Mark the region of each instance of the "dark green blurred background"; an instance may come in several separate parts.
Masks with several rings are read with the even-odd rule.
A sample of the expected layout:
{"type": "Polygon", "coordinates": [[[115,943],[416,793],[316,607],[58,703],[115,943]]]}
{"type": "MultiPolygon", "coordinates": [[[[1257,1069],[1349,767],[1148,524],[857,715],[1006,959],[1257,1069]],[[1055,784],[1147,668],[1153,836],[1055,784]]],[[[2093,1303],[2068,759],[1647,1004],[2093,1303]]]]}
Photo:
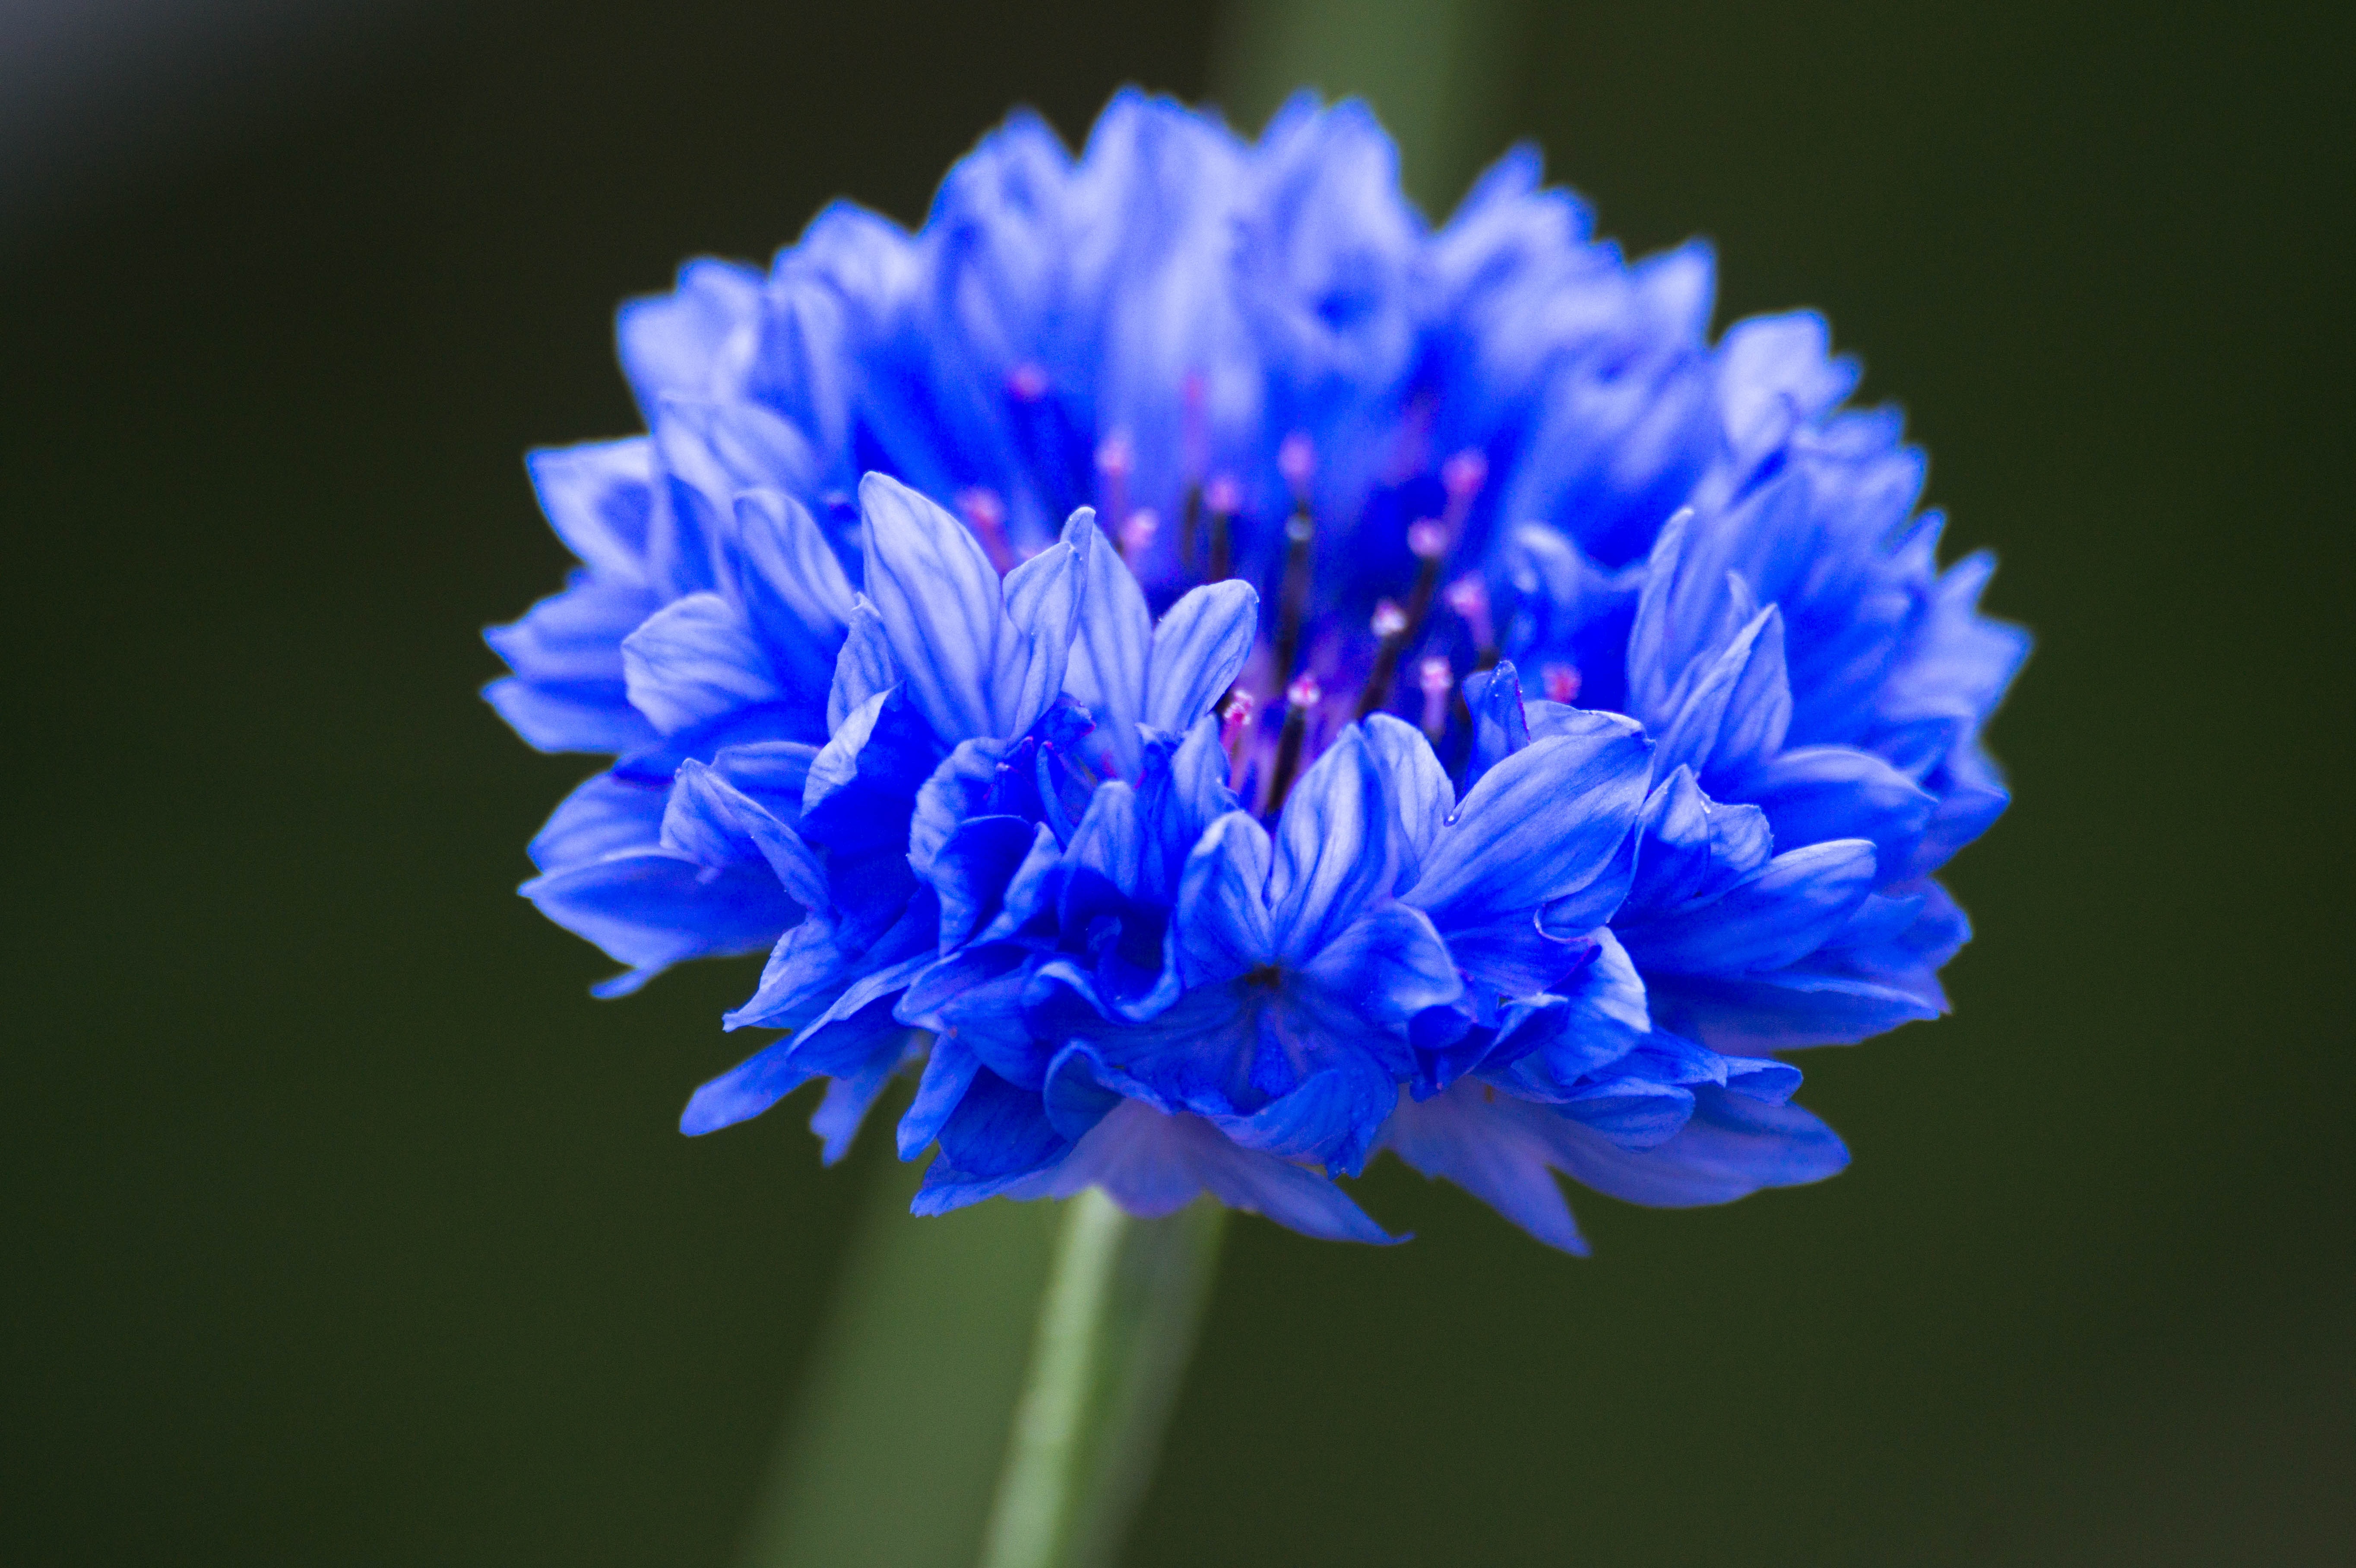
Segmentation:
{"type": "Polygon", "coordinates": [[[2040,646],[1996,732],[2019,805],[1953,874],[1982,934],[1949,972],[1958,1016],[1809,1062],[1808,1099],[1851,1139],[1856,1167],[1825,1186],[1682,1214],[1579,1200],[1597,1256],[1557,1257],[1461,1196],[1386,1166],[1364,1195],[1413,1245],[1354,1250],[1241,1221],[1130,1563],[2329,1563],[2356,1559],[2350,881],[2350,29],[2325,8],[1615,5],[1492,1],[1439,101],[1373,48],[1413,30],[1368,19],[1338,52],[1195,5],[414,6],[261,86],[156,123],[155,148],[20,204],[0,239],[0,467],[17,838],[7,904],[5,1381],[0,1562],[721,1564],[745,1528],[884,1141],[827,1174],[795,1108],[705,1141],[672,1130],[686,1091],[737,1054],[715,1025],[753,969],[703,965],[613,1005],[584,992],[611,965],[513,898],[528,835],[585,763],[529,753],[473,695],[497,667],[476,634],[556,586],[563,562],[522,481],[522,448],[631,429],[609,312],[695,251],[764,257],[837,192],[915,219],[950,159],[1018,100],[1075,134],[1125,80],[1259,107],[1284,74],[1399,93],[1419,189],[1451,196],[1476,154],[1530,134],[1634,251],[1707,232],[1720,243],[1722,315],[1815,304],[1929,447],[1953,541],[2003,552],[1993,607],[2036,628],[2040,646]]]}

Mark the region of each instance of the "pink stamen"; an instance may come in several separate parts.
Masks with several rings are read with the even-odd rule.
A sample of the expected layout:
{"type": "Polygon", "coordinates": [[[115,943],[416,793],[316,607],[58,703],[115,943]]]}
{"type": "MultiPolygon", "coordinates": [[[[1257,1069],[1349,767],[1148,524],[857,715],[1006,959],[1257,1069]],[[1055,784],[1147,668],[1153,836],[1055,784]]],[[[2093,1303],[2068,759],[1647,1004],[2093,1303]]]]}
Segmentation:
{"type": "Polygon", "coordinates": [[[1406,630],[1408,617],[1403,608],[1387,597],[1377,601],[1371,618],[1371,629],[1378,638],[1388,639],[1398,635],[1406,630]]]}
{"type": "Polygon", "coordinates": [[[1442,465],[1441,481],[1451,506],[1468,506],[1485,483],[1489,467],[1485,455],[1477,449],[1466,449],[1449,458],[1442,465]]]}
{"type": "Polygon", "coordinates": [[[1445,555],[1450,546],[1450,529],[1438,519],[1424,518],[1411,524],[1407,534],[1408,548],[1419,560],[1435,560],[1445,555]]]}
{"type": "Polygon", "coordinates": [[[1313,709],[1321,702],[1323,695],[1321,685],[1312,675],[1304,673],[1292,680],[1286,688],[1285,700],[1290,707],[1299,709],[1313,709]]]}
{"type": "Polygon", "coordinates": [[[1250,692],[1238,688],[1230,694],[1222,711],[1221,741],[1223,748],[1231,751],[1248,725],[1257,704],[1250,692]]]}
{"type": "Polygon", "coordinates": [[[1242,495],[1239,482],[1230,475],[1213,476],[1205,486],[1204,496],[1205,506],[1214,512],[1231,516],[1240,510],[1242,495]]]}
{"type": "Polygon", "coordinates": [[[1124,518],[1128,512],[1127,481],[1133,467],[1133,451],[1126,432],[1115,431],[1099,444],[1095,456],[1096,466],[1101,484],[1101,501],[1105,515],[1115,519],[1124,518]]]}
{"type": "Polygon", "coordinates": [[[1008,390],[1017,400],[1023,402],[1035,402],[1044,399],[1049,389],[1049,382],[1044,369],[1034,363],[1025,361],[1012,368],[1007,379],[1008,390]]]}
{"type": "Polygon", "coordinates": [[[1220,744],[1230,761],[1229,787],[1238,793],[1242,790],[1248,752],[1247,741],[1256,703],[1248,691],[1238,688],[1230,695],[1221,712],[1220,744]]]}
{"type": "Polygon", "coordinates": [[[1005,511],[1003,502],[994,490],[978,486],[960,491],[956,499],[959,512],[977,536],[992,565],[1002,575],[1017,563],[1004,528],[1005,511]]]}
{"type": "Polygon", "coordinates": [[[1131,514],[1120,527],[1119,536],[1119,548],[1125,559],[1133,560],[1150,547],[1158,531],[1159,520],[1157,513],[1151,509],[1141,509],[1131,514]]]}
{"type": "Polygon", "coordinates": [[[1454,683],[1452,667],[1446,658],[1433,655],[1420,661],[1418,672],[1419,685],[1424,698],[1420,726],[1429,738],[1436,741],[1445,731],[1448,714],[1448,700],[1454,683]]]}
{"type": "Polygon", "coordinates": [[[1133,453],[1129,438],[1124,432],[1116,431],[1106,438],[1098,448],[1095,460],[1098,474],[1108,479],[1125,478],[1130,470],[1133,453]]]}
{"type": "Polygon", "coordinates": [[[1471,631],[1477,647],[1486,649],[1494,645],[1489,600],[1483,581],[1475,574],[1460,578],[1444,591],[1443,598],[1448,606],[1464,621],[1471,631]]]}
{"type": "Polygon", "coordinates": [[[1570,705],[1577,698],[1582,684],[1580,672],[1574,667],[1560,662],[1549,662],[1541,667],[1541,678],[1547,700],[1570,705]]]}
{"type": "Polygon", "coordinates": [[[1296,495],[1305,490],[1314,475],[1315,456],[1313,444],[1305,432],[1296,432],[1283,438],[1278,455],[1279,472],[1296,495]]]}

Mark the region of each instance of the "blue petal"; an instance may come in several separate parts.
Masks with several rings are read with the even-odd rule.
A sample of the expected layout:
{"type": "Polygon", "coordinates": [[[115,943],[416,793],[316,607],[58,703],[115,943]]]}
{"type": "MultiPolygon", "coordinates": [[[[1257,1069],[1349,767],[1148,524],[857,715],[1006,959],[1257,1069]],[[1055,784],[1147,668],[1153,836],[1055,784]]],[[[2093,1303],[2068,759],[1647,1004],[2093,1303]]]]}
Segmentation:
{"type": "Polygon", "coordinates": [[[1645,805],[1636,876],[1629,898],[1626,923],[1716,896],[1740,879],[1762,869],[1772,857],[1772,835],[1763,812],[1750,805],[1722,805],[1711,801],[1701,790],[1689,769],[1680,766],[1655,789],[1645,805]]]}
{"type": "Polygon", "coordinates": [[[712,771],[791,827],[799,821],[809,773],[820,748],[805,742],[787,741],[764,741],[727,746],[717,752],[712,762],[712,771]]]}
{"type": "Polygon", "coordinates": [[[1131,1100],[1118,1107],[1055,1166],[1010,1177],[979,1178],[964,1175],[938,1158],[929,1169],[912,1211],[921,1215],[943,1213],[993,1196],[1024,1199],[1068,1197],[1091,1186],[1100,1187],[1127,1211],[1150,1218],[1169,1214],[1205,1190],[1230,1208],[1264,1216],[1310,1237],[1384,1244],[1405,1239],[1384,1232],[1333,1181],[1290,1162],[1236,1146],[1198,1116],[1166,1114],[1131,1100]]]}
{"type": "Polygon", "coordinates": [[[1185,859],[1214,821],[1237,808],[1237,799],[1227,784],[1228,760],[1220,747],[1218,720],[1205,716],[1173,748],[1168,736],[1149,734],[1137,802],[1146,837],[1139,895],[1174,904],[1185,859]]]}
{"type": "Polygon", "coordinates": [[[765,863],[716,869],[669,851],[649,849],[571,866],[534,879],[519,890],[546,917],[638,971],[637,984],[667,965],[695,957],[757,952],[773,944],[800,913],[765,863]]]}
{"type": "Polygon", "coordinates": [[[1522,909],[1505,912],[1480,924],[1452,923],[1445,934],[1446,947],[1456,966],[1476,986],[1488,987],[1507,997],[1524,997],[1558,990],[1559,982],[1593,959],[1594,944],[1582,937],[1558,933],[1542,923],[1538,912],[1522,909]]]}
{"type": "Polygon", "coordinates": [[[937,1135],[943,1160],[960,1172],[985,1177],[1001,1177],[1034,1171],[1067,1152],[1071,1143],[1050,1122],[1039,1093],[1014,1087],[986,1069],[977,1074],[937,1135]]]}
{"type": "Polygon", "coordinates": [[[1306,1159],[1354,1176],[1361,1171],[1397,1096],[1394,1083],[1370,1061],[1346,1059],[1304,1077],[1297,1086],[1248,1114],[1215,1111],[1200,1103],[1191,1105],[1240,1147],[1257,1149],[1288,1159],[1306,1159]]]}
{"type": "Polygon", "coordinates": [[[682,766],[666,807],[661,831],[661,846],[711,867],[729,867],[751,860],[766,863],[787,894],[804,909],[820,907],[828,901],[824,869],[812,851],[794,832],[707,765],[691,761],[682,766]]]}
{"type": "Polygon", "coordinates": [[[1695,1089],[1639,1076],[1611,1077],[1576,1090],[1553,1107],[1559,1115],[1622,1149],[1648,1149],[1666,1141],[1686,1125],[1693,1111],[1695,1089]]]}
{"type": "Polygon", "coordinates": [[[1817,972],[1803,967],[1763,975],[1724,977],[1664,975],[1652,983],[1653,1008],[1664,1022],[1717,1050],[1736,1052],[1789,1050],[1820,1045],[1856,1043],[1910,1022],[1933,1019],[1945,1010],[1943,1000],[1912,987],[1855,975],[1817,972]]]}
{"type": "Polygon", "coordinates": [[[1270,928],[1277,953],[1290,962],[1307,959],[1356,918],[1371,902],[1393,891],[1397,861],[1382,771],[1359,726],[1345,731],[1300,779],[1285,802],[1276,831],[1274,864],[1267,883],[1270,928]]]}
{"type": "Polygon", "coordinates": [[[1555,737],[1533,742],[1503,761],[1467,794],[1406,898],[1432,913],[1440,929],[1485,923],[1504,912],[1536,908],[1575,892],[1609,867],[1633,827],[1645,797],[1648,745],[1632,727],[1578,737],[1555,737]]]}
{"type": "Polygon", "coordinates": [[[1384,780],[1398,868],[1398,885],[1411,888],[1422,872],[1423,863],[1455,806],[1455,793],[1430,744],[1419,730],[1388,714],[1376,713],[1363,721],[1364,739],[1384,780]]]}
{"type": "Polygon", "coordinates": [[[1473,720],[1473,745],[1466,777],[1468,784],[1475,783],[1497,763],[1528,744],[1532,734],[1524,711],[1522,690],[1515,667],[1507,660],[1489,671],[1466,678],[1465,694],[1473,720]]]}
{"type": "Polygon", "coordinates": [[[921,789],[934,773],[939,753],[930,731],[901,688],[864,702],[839,729],[811,764],[805,787],[803,832],[814,842],[840,850],[905,848],[909,819],[921,789]]]}
{"type": "Polygon", "coordinates": [[[763,1027],[799,1028],[824,1015],[851,987],[877,971],[912,964],[911,976],[932,959],[937,947],[937,913],[928,890],[918,899],[900,899],[895,911],[888,908],[857,920],[834,912],[814,914],[789,929],[772,951],[754,997],[722,1019],[725,1028],[763,1027]],[[888,912],[897,916],[880,931],[875,923],[888,912]]]}
{"type": "Polygon", "coordinates": [[[1665,917],[1617,928],[1641,968],[1684,974],[1736,976],[1768,972],[1798,961],[1838,932],[1870,892],[1876,877],[1872,846],[1860,840],[1838,840],[1782,854],[1714,900],[1665,917]]]}
{"type": "Polygon", "coordinates": [[[665,606],[622,642],[622,656],[630,701],[666,736],[740,709],[768,702],[782,695],[766,654],[739,611],[716,593],[690,594],[665,606]]]}
{"type": "Polygon", "coordinates": [[[1199,987],[1215,984],[1271,961],[1274,952],[1270,922],[1263,891],[1268,879],[1270,850],[1268,836],[1248,815],[1237,811],[1215,821],[1190,854],[1183,869],[1172,933],[1176,969],[1186,985],[1199,987]]]}
{"type": "Polygon", "coordinates": [[[1100,534],[1092,509],[1081,508],[1068,521],[1062,538],[1077,554],[1084,581],[1077,635],[1066,668],[1065,689],[1095,716],[1111,741],[1123,775],[1136,777],[1141,760],[1137,726],[1142,712],[1147,665],[1153,647],[1153,628],[1145,598],[1130,569],[1100,534]]]}
{"type": "Polygon", "coordinates": [[[1096,871],[1124,894],[1134,897],[1139,889],[1143,850],[1143,833],[1134,789],[1119,780],[1111,780],[1098,787],[1067,848],[1067,864],[1096,871]]]}
{"type": "Polygon", "coordinates": [[[545,517],[567,547],[602,579],[642,589],[649,588],[646,560],[654,475],[653,443],[647,437],[535,450],[527,455],[527,467],[545,517]]]}
{"type": "Polygon", "coordinates": [[[748,331],[759,315],[762,281],[757,271],[734,263],[703,258],[680,268],[673,293],[630,301],[617,315],[616,336],[620,357],[640,408],[651,416],[667,392],[707,397],[724,389],[721,380],[724,347],[735,334],[748,331]]]}
{"type": "Polygon", "coordinates": [[[485,641],[520,677],[541,686],[602,689],[618,687],[623,679],[622,641],[659,607],[657,597],[642,586],[604,579],[585,571],[573,572],[563,592],[538,602],[516,623],[486,630],[485,641]]]}
{"type": "MultiPolygon", "coordinates": [[[[930,962],[930,955],[921,954],[862,976],[841,992],[827,1008],[788,1040],[776,1042],[696,1090],[681,1117],[681,1130],[693,1136],[759,1115],[809,1077],[822,1073],[853,1078],[860,1086],[850,1102],[837,1108],[835,1118],[844,1143],[904,1051],[907,1030],[893,1016],[893,1003],[898,993],[930,962]],[[848,1115],[854,1103],[858,1115],[848,1115]]],[[[830,1164],[842,1150],[830,1147],[830,1164]]]]}
{"type": "Polygon", "coordinates": [[[981,1066],[980,1059],[963,1044],[952,1039],[936,1039],[912,1103],[896,1128],[896,1147],[901,1160],[912,1160],[937,1136],[938,1131],[959,1103],[981,1066]]]}
{"type": "Polygon", "coordinates": [[[860,484],[866,598],[873,604],[916,706],[938,734],[950,741],[999,733],[993,723],[991,684],[1003,627],[1000,578],[968,529],[932,501],[884,475],[869,474],[860,484]]]}
{"type": "Polygon", "coordinates": [[[656,741],[656,731],[628,702],[621,681],[586,685],[542,685],[513,677],[489,683],[481,694],[505,721],[534,750],[550,752],[573,752],[613,754],[633,751],[656,741]]]}
{"type": "Polygon", "coordinates": [[[681,594],[717,587],[723,580],[723,544],[733,531],[733,498],[743,490],[767,487],[808,494],[816,481],[819,465],[803,435],[770,411],[744,402],[712,402],[667,394],[652,418],[655,444],[667,482],[661,488],[650,532],[648,554],[652,582],[669,594],[681,594]]]}
{"type": "Polygon", "coordinates": [[[941,944],[944,954],[970,938],[998,915],[1009,883],[1028,855],[1033,841],[1034,827],[1011,816],[972,818],[959,825],[925,873],[939,898],[941,908],[941,944]]]}
{"type": "Polygon", "coordinates": [[[1370,912],[1344,929],[1309,958],[1299,973],[1323,990],[1332,1008],[1347,1011],[1370,1028],[1401,1029],[1420,1011],[1454,1002],[1464,991],[1454,956],[1424,912],[1394,902],[1370,912]]]}
{"type": "Polygon", "coordinates": [[[1004,610],[1007,626],[999,638],[991,677],[992,734],[1013,736],[1027,732],[1062,692],[1069,653],[1080,632],[1084,586],[1078,555],[1069,544],[1060,542],[1017,566],[1004,580],[1004,610]]]}
{"type": "Polygon", "coordinates": [[[974,738],[958,743],[918,788],[908,838],[909,861],[919,876],[929,876],[936,859],[963,822],[978,815],[993,814],[991,794],[1009,749],[1004,741],[974,738]]]}
{"type": "Polygon", "coordinates": [[[904,677],[880,614],[865,595],[857,595],[850,613],[845,639],[837,656],[827,699],[827,727],[830,732],[841,727],[851,712],[872,698],[902,684],[904,677]]]}
{"type": "Polygon", "coordinates": [[[1551,1167],[1558,1161],[1547,1128],[1537,1120],[1547,1114],[1468,1081],[1440,1095],[1419,1102],[1404,1098],[1384,1131],[1384,1145],[1427,1178],[1450,1179],[1541,1241],[1577,1256],[1589,1254],[1551,1167]]]}
{"type": "Polygon", "coordinates": [[[1141,717],[1144,722],[1174,733],[1189,731],[1235,682],[1257,636],[1258,596],[1246,582],[1232,579],[1194,589],[1178,600],[1153,628],[1150,667],[1141,717]]]}
{"type": "Polygon", "coordinates": [[[1718,350],[1719,397],[1727,435],[1738,453],[1756,447],[1770,431],[1790,420],[1811,418],[1837,406],[1856,385],[1859,369],[1854,360],[1826,355],[1830,331],[1823,316],[1812,310],[1749,318],[1728,328],[1718,350]]]}
{"type": "Polygon", "coordinates": [[[655,848],[659,839],[667,795],[663,789],[600,774],[584,783],[564,800],[532,840],[529,850],[537,868],[546,871],[625,851],[655,848]]]}
{"type": "Polygon", "coordinates": [[[1627,1201],[1655,1207],[1686,1207],[1730,1201],[1763,1188],[1796,1185],[1822,1179],[1846,1168],[1848,1156],[1839,1138],[1821,1120],[1794,1105],[1775,1105],[1726,1090],[1707,1086],[1696,1091],[1694,1111],[1684,1129],[1665,1144],[1644,1150],[1628,1150],[1573,1121],[1557,1123],[1551,1139],[1563,1168],[1583,1184],[1627,1201]]]}
{"type": "Polygon", "coordinates": [[[894,1050],[878,1051],[858,1072],[830,1078],[819,1106],[813,1112],[809,1127],[821,1140],[821,1163],[833,1167],[847,1154],[867,1114],[890,1082],[897,1067],[900,1052],[894,1050]]]}
{"type": "Polygon", "coordinates": [[[1912,780],[1873,754],[1843,746],[1816,746],[1787,750],[1747,777],[1742,793],[1766,814],[1775,842],[1789,849],[1837,838],[1863,838],[1874,843],[1878,866],[1901,869],[1913,859],[1913,848],[1939,802],[1912,780]]]}
{"type": "Polygon", "coordinates": [[[1661,733],[1657,767],[1665,772],[1683,764],[1705,780],[1742,776],[1778,750],[1790,720],[1791,699],[1784,667],[1781,611],[1772,606],[1753,615],[1727,645],[1692,672],[1692,685],[1673,709],[1649,717],[1661,733]]]}
{"type": "Polygon", "coordinates": [[[1098,1053],[1085,1043],[1066,1045],[1049,1066],[1041,1091],[1044,1110],[1053,1125],[1068,1139],[1079,1140],[1123,1101],[1122,1089],[1136,1087],[1126,1076],[1107,1068],[1098,1053]]]}
{"type": "Polygon", "coordinates": [[[853,594],[836,556],[814,520],[799,502],[777,491],[754,490],[735,496],[734,511],[734,584],[748,620],[768,653],[781,688],[811,706],[829,689],[852,607],[853,594]]]}

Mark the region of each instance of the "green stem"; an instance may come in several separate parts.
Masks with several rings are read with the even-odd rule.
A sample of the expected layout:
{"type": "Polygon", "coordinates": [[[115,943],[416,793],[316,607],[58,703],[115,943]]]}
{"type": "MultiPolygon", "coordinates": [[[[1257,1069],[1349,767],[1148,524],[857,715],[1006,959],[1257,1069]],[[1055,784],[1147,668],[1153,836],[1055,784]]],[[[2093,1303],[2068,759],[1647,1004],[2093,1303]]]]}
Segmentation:
{"type": "Polygon", "coordinates": [[[1025,1387],[1015,1410],[1004,1469],[983,1548],[981,1568],[1090,1568],[1111,1562],[1130,1512],[1144,1491],[1214,1271],[1225,1210],[1206,1200],[1159,1221],[1134,1221],[1096,1189],[1068,1201],[1041,1307],[1025,1387]]]}

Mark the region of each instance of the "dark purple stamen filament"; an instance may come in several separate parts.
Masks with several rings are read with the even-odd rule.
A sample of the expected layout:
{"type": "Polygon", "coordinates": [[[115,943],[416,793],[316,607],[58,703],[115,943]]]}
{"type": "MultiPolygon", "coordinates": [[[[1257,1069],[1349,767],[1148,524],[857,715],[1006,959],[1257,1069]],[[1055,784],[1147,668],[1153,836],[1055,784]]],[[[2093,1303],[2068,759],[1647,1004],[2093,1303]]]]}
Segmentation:
{"type": "Polygon", "coordinates": [[[1261,815],[1273,817],[1280,810],[1299,768],[1310,714],[1323,698],[1322,689],[1313,677],[1304,674],[1289,684],[1285,692],[1287,709],[1261,815]]]}
{"type": "Polygon", "coordinates": [[[1355,716],[1362,720],[1386,705],[1401,656],[1419,636],[1436,594],[1441,565],[1449,545],[1448,529],[1440,522],[1425,518],[1409,527],[1408,544],[1419,560],[1419,571],[1407,605],[1388,625],[1378,620],[1376,629],[1380,639],[1373,665],[1356,706],[1355,716]]]}

